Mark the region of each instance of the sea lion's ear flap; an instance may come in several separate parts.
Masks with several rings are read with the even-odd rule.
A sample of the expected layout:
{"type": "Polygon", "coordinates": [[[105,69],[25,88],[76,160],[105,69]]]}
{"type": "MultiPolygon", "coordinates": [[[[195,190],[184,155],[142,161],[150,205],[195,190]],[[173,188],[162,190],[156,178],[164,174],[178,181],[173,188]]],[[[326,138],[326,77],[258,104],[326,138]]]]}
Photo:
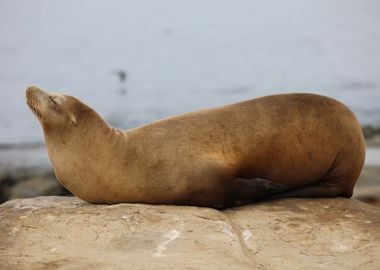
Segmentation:
{"type": "Polygon", "coordinates": [[[76,126],[77,124],[77,120],[75,116],[73,116],[75,115],[70,113],[69,116],[69,118],[73,125],[76,126]]]}

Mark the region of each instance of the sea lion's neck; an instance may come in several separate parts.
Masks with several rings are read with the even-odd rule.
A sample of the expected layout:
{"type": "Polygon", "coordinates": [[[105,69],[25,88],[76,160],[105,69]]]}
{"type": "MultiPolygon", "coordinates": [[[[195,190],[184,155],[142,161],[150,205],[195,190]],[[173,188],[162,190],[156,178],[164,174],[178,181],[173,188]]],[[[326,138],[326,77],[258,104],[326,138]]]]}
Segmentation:
{"type": "Polygon", "coordinates": [[[96,142],[100,140],[104,141],[109,137],[113,129],[92,109],[87,109],[89,110],[84,111],[77,117],[75,125],[69,127],[65,126],[61,128],[56,128],[52,129],[49,125],[44,126],[44,130],[45,138],[48,148],[56,148],[62,151],[67,150],[77,152],[79,150],[86,150],[92,148],[96,142]],[[77,148],[77,151],[74,149],[68,149],[71,148],[77,148]]]}
{"type": "MultiPolygon", "coordinates": [[[[84,181],[95,180],[93,175],[106,175],[113,161],[111,156],[103,156],[107,153],[111,153],[115,151],[122,151],[123,149],[118,148],[119,141],[123,141],[125,146],[127,134],[124,132],[116,130],[106,123],[94,110],[88,110],[78,120],[77,126],[64,130],[54,132],[52,131],[45,132],[46,144],[47,144],[49,156],[57,175],[61,182],[65,182],[69,187],[71,181],[84,181]],[[86,174],[90,171],[90,175],[86,174]]],[[[115,153],[116,158],[121,154],[115,153]]]]}

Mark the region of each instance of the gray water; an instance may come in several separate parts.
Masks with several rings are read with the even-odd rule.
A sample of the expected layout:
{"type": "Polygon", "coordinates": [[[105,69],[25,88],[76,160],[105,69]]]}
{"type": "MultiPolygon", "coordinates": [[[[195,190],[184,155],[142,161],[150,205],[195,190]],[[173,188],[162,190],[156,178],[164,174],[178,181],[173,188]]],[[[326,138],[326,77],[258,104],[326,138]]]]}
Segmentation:
{"type": "Polygon", "coordinates": [[[334,97],[344,102],[356,113],[363,124],[380,125],[380,2],[376,0],[268,1],[197,0],[187,1],[163,0],[157,1],[107,1],[95,0],[87,1],[67,0],[63,1],[39,0],[0,0],[0,144],[33,143],[43,141],[40,126],[25,104],[24,91],[28,85],[36,85],[46,89],[75,95],[93,107],[115,126],[125,128],[132,127],[170,115],[202,108],[221,105],[269,94],[293,91],[320,93],[334,97]],[[119,69],[125,70],[128,76],[125,84],[121,83],[115,73],[119,69]],[[126,94],[121,94],[122,89],[127,90],[126,94]]]}

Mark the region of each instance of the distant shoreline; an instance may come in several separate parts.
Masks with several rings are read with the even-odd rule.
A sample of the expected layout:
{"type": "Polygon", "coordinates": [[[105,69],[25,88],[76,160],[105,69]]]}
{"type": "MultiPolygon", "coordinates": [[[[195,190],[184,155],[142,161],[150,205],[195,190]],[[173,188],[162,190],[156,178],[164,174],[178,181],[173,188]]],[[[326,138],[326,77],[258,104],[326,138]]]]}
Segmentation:
{"type": "Polygon", "coordinates": [[[0,143],[0,151],[2,150],[6,150],[23,149],[33,149],[40,148],[44,146],[44,142],[33,142],[29,143],[12,143],[8,144],[0,143]]]}

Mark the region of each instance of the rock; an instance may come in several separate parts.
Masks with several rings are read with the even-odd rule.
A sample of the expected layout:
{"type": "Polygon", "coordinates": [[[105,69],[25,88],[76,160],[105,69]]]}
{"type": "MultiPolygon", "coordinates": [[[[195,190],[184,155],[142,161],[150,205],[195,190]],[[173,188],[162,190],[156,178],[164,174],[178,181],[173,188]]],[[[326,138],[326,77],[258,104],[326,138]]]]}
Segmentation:
{"type": "Polygon", "coordinates": [[[28,198],[37,196],[54,195],[70,195],[70,192],[65,189],[57,180],[52,170],[51,169],[35,168],[20,168],[13,171],[0,171],[0,203],[4,202],[11,199],[22,198],[28,198]]]}
{"type": "Polygon", "coordinates": [[[138,204],[92,205],[73,197],[40,197],[31,199],[19,199],[6,202],[0,206],[0,269],[191,269],[380,269],[380,209],[351,199],[285,199],[260,203],[223,211],[206,208],[179,206],[158,206],[138,204]]]}
{"type": "Polygon", "coordinates": [[[366,142],[366,146],[375,147],[379,147],[380,145],[380,128],[378,125],[377,127],[371,126],[366,126],[362,127],[363,132],[366,142]]]}
{"type": "Polygon", "coordinates": [[[70,194],[56,179],[52,166],[48,158],[46,148],[39,144],[20,145],[0,145],[0,203],[4,202],[10,199],[50,195],[66,195],[70,194]]]}
{"type": "MultiPolygon", "coordinates": [[[[358,200],[371,204],[375,206],[380,206],[380,167],[376,166],[365,166],[362,171],[354,190],[353,197],[358,200]]],[[[368,160],[368,154],[367,157],[368,160]]]]}
{"type": "Polygon", "coordinates": [[[24,198],[29,198],[44,195],[57,195],[62,194],[62,186],[58,183],[56,179],[52,177],[31,177],[33,178],[26,179],[22,181],[18,181],[16,185],[12,187],[10,194],[9,199],[24,198]]]}
{"type": "Polygon", "coordinates": [[[70,195],[71,193],[67,190],[58,182],[54,176],[47,175],[45,176],[35,176],[31,175],[30,177],[18,179],[9,176],[4,178],[0,179],[0,203],[4,202],[11,199],[22,198],[27,198],[39,196],[54,195],[70,195]]]}
{"type": "Polygon", "coordinates": [[[370,138],[375,136],[379,134],[380,134],[380,127],[378,126],[373,126],[367,125],[362,127],[363,134],[365,138],[370,138]]]}
{"type": "Polygon", "coordinates": [[[353,196],[356,199],[360,201],[368,203],[375,206],[380,206],[380,186],[363,186],[365,187],[355,188],[353,196]]]}

